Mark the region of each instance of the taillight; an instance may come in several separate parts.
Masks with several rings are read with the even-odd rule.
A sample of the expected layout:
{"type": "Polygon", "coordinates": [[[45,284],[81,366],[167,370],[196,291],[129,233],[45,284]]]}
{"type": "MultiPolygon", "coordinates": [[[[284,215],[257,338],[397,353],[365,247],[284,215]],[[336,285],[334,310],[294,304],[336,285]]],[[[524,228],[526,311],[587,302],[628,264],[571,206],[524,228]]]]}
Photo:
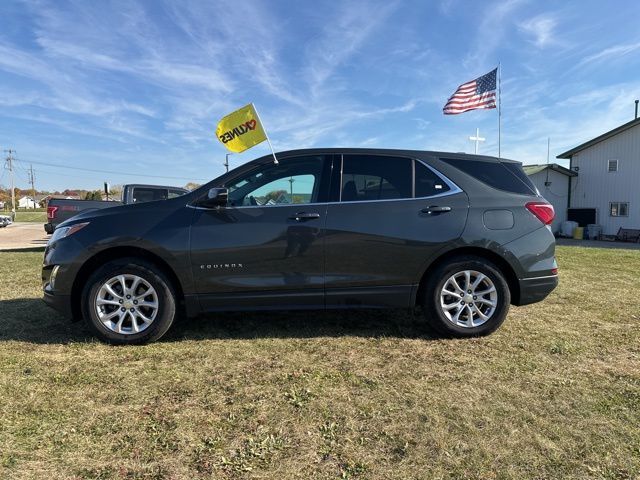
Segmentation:
{"type": "Polygon", "coordinates": [[[47,208],[47,218],[50,220],[54,219],[56,215],[56,213],[59,207],[55,206],[50,206],[48,207],[47,208]]]}
{"type": "Polygon", "coordinates": [[[544,202],[530,202],[525,205],[527,209],[537,217],[543,224],[547,225],[551,224],[555,217],[555,212],[553,207],[551,204],[544,202]]]}

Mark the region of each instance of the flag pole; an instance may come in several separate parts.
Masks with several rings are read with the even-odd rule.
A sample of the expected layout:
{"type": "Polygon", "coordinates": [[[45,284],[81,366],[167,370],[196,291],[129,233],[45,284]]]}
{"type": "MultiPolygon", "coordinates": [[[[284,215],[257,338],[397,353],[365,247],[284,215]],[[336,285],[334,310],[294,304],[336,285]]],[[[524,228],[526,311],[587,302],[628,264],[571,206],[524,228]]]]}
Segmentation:
{"type": "Polygon", "coordinates": [[[278,165],[279,163],[272,145],[263,122],[262,121],[258,112],[254,104],[253,107],[259,122],[265,134],[265,136],[271,150],[274,160],[274,164],[278,165]]]}
{"type": "Polygon", "coordinates": [[[501,94],[501,62],[499,62],[498,69],[498,158],[501,159],[501,94]]]}

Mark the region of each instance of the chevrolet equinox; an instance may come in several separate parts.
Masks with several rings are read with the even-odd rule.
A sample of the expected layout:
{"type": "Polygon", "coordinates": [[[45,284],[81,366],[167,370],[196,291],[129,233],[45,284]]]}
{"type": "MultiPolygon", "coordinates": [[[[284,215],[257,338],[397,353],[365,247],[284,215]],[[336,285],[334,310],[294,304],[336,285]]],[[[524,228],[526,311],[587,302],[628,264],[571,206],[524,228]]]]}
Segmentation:
{"type": "Polygon", "coordinates": [[[166,333],[179,313],[190,316],[217,311],[405,307],[421,306],[428,323],[447,336],[469,337],[490,334],[502,324],[511,304],[524,305],[543,300],[558,284],[554,237],[550,227],[555,212],[523,172],[520,162],[484,156],[422,151],[331,148],[290,151],[254,160],[184,195],[168,200],[119,206],[82,213],[60,224],[50,240],[44,255],[42,278],[45,302],[72,319],[84,319],[99,339],[115,344],[137,344],[156,340],[166,333]]]}

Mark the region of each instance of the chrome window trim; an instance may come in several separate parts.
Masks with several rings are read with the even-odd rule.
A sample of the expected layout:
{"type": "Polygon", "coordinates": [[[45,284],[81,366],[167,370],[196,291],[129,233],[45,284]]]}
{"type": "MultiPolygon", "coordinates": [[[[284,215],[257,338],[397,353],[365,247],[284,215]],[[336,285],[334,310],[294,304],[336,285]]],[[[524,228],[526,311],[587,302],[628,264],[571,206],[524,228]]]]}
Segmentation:
{"type": "MultiPolygon", "coordinates": [[[[268,206],[260,205],[237,206],[231,207],[218,207],[221,209],[251,209],[260,208],[291,207],[296,206],[303,209],[306,206],[341,205],[348,204],[374,203],[423,200],[444,197],[464,192],[463,190],[447,177],[420,159],[409,157],[401,157],[417,161],[421,163],[430,170],[444,182],[451,189],[442,193],[424,197],[417,197],[390,199],[374,200],[337,201],[327,202],[320,202],[293,204],[276,204],[268,206]]],[[[189,204],[188,207],[200,210],[217,210],[213,208],[200,207],[189,204]]],[[[343,162],[342,160],[343,154],[340,154],[341,165],[340,174],[340,180],[342,184],[342,170],[343,162]]],[[[390,155],[377,155],[382,156],[393,157],[390,155]]],[[[415,177],[414,179],[414,195],[415,193],[415,177]]],[[[342,193],[340,188],[340,198],[342,193]]]]}

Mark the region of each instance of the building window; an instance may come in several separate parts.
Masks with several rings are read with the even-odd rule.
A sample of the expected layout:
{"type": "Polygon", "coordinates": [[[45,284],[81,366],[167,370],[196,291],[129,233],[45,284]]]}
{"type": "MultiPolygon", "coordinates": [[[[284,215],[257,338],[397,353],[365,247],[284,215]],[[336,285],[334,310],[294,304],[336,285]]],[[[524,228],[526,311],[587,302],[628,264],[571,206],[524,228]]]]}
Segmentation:
{"type": "Polygon", "coordinates": [[[617,172],[618,170],[618,160],[616,159],[611,159],[609,160],[608,161],[608,172],[617,172]]]}
{"type": "Polygon", "coordinates": [[[627,217],[629,209],[629,202],[610,202],[610,216],[615,217],[627,217]]]}

